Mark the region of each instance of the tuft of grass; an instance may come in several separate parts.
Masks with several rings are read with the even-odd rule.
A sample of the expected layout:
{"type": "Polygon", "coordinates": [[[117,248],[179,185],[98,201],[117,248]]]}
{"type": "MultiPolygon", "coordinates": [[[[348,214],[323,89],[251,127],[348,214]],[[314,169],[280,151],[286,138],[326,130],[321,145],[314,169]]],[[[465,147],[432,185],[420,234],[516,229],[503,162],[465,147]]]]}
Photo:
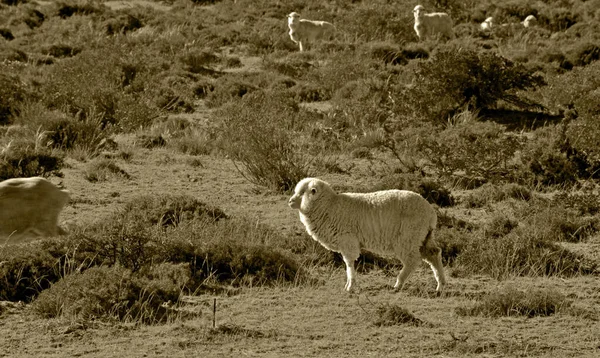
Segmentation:
{"type": "Polygon", "coordinates": [[[131,176],[117,165],[114,160],[106,158],[95,158],[88,164],[85,170],[84,175],[85,179],[91,182],[99,182],[106,181],[112,178],[123,178],[128,180],[131,179],[131,176]]]}
{"type": "Polygon", "coordinates": [[[502,185],[496,185],[491,183],[487,183],[472,191],[466,196],[464,197],[462,201],[467,208],[478,208],[482,207],[511,198],[517,200],[528,201],[532,198],[532,194],[531,190],[524,186],[515,183],[511,183],[502,185]]]}
{"type": "Polygon", "coordinates": [[[389,304],[385,304],[378,307],[376,313],[376,319],[374,323],[377,326],[409,325],[418,326],[422,325],[424,322],[420,319],[414,316],[411,312],[404,308],[397,305],[389,304]]]}
{"type": "Polygon", "coordinates": [[[472,307],[460,307],[456,310],[459,315],[468,316],[485,316],[489,317],[514,316],[524,316],[528,317],[545,316],[549,316],[555,314],[564,309],[569,307],[571,303],[564,294],[552,289],[537,289],[522,291],[508,285],[485,296],[476,304],[472,307]]]}

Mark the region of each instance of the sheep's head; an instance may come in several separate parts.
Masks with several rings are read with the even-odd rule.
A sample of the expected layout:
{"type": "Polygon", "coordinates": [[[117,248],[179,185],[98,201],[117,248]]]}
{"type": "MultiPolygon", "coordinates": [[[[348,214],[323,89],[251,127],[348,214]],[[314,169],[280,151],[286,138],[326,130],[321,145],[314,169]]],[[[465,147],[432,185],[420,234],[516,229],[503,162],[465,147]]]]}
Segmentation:
{"type": "Polygon", "coordinates": [[[288,23],[291,23],[298,22],[298,21],[300,18],[300,14],[296,12],[293,12],[288,15],[288,23]]]}
{"type": "Polygon", "coordinates": [[[413,11],[415,18],[419,18],[423,17],[423,14],[425,14],[425,10],[424,6],[421,5],[417,5],[413,10],[413,11]]]}
{"type": "Polygon", "coordinates": [[[300,210],[301,213],[308,213],[316,203],[323,198],[333,193],[333,191],[328,183],[316,178],[306,178],[297,183],[294,194],[289,200],[288,204],[291,208],[300,210]]]}
{"type": "Polygon", "coordinates": [[[528,15],[523,22],[523,25],[526,27],[534,26],[537,22],[537,20],[535,16],[533,15],[528,15]]]}

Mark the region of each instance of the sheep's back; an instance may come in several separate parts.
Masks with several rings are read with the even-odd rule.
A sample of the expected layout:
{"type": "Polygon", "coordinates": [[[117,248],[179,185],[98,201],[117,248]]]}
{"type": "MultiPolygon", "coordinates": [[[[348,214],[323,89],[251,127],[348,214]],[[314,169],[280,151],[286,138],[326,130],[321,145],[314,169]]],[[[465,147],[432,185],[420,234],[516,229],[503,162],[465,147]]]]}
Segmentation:
{"type": "Polygon", "coordinates": [[[352,209],[348,212],[353,212],[355,217],[352,219],[363,225],[373,223],[382,228],[392,225],[400,220],[418,223],[422,222],[424,226],[435,225],[436,221],[435,211],[427,201],[420,195],[414,192],[405,190],[386,190],[370,193],[344,193],[339,195],[347,198],[348,204],[352,209]]]}

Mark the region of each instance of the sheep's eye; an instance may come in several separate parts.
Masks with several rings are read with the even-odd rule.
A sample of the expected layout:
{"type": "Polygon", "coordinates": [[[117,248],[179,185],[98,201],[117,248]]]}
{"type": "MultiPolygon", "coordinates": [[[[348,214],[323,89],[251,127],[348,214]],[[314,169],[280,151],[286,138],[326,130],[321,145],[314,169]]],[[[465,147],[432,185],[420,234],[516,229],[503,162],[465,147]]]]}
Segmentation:
{"type": "Polygon", "coordinates": [[[317,190],[314,188],[311,189],[311,194],[316,194],[317,190]]]}

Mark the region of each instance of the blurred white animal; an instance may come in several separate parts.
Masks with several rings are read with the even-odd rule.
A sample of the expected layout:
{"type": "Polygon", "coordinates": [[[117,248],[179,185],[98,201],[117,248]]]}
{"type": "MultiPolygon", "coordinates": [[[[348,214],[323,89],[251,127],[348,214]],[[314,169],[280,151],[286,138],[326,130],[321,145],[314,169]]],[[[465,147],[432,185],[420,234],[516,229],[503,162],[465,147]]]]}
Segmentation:
{"type": "Polygon", "coordinates": [[[17,243],[33,237],[62,235],[66,233],[58,225],[58,216],[69,199],[69,192],[61,189],[43,177],[31,177],[29,178],[14,178],[0,182],[0,244],[11,243],[17,243]]]}
{"type": "Polygon", "coordinates": [[[314,178],[305,178],[296,185],[294,194],[289,200],[289,207],[299,210],[300,219],[309,234],[327,249],[341,254],[346,265],[347,279],[345,290],[351,291],[354,285],[356,273],[354,264],[362,249],[381,255],[396,257],[402,261],[403,267],[398,276],[394,288],[400,290],[408,277],[419,265],[422,259],[431,265],[437,284],[437,291],[441,291],[446,283],[446,279],[441,259],[441,251],[434,240],[434,233],[437,223],[437,215],[432,206],[420,195],[414,192],[402,190],[388,190],[369,193],[336,193],[327,182],[314,178]]]}
{"type": "Polygon", "coordinates": [[[417,5],[413,11],[415,20],[414,29],[420,40],[424,40],[425,38],[436,35],[441,35],[450,39],[454,39],[453,22],[450,16],[446,13],[426,13],[425,8],[421,5],[417,5]]]}
{"type": "Polygon", "coordinates": [[[316,21],[304,19],[300,19],[300,14],[293,12],[288,15],[289,35],[292,41],[299,45],[299,49],[302,53],[308,43],[321,39],[331,38],[335,32],[335,28],[333,24],[325,21],[316,21]]]}
{"type": "Polygon", "coordinates": [[[523,20],[522,25],[525,27],[533,27],[537,25],[537,20],[535,16],[533,15],[529,15],[523,20]]]}
{"type": "Polygon", "coordinates": [[[493,17],[489,17],[485,19],[480,25],[481,30],[486,31],[488,31],[492,29],[493,25],[493,17]]]}

